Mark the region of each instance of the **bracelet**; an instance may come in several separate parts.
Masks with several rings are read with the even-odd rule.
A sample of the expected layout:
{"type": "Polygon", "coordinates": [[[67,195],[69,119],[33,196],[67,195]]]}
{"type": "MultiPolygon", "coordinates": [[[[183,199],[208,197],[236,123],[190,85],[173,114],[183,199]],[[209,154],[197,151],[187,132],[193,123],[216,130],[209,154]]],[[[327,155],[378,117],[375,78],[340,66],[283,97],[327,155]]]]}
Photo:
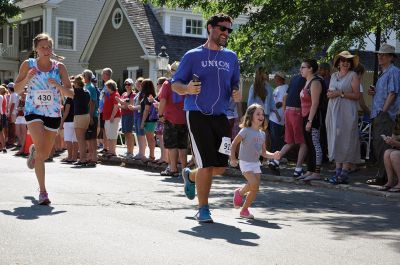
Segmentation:
{"type": "Polygon", "coordinates": [[[307,121],[310,123],[312,123],[312,121],[310,120],[307,121]]]}

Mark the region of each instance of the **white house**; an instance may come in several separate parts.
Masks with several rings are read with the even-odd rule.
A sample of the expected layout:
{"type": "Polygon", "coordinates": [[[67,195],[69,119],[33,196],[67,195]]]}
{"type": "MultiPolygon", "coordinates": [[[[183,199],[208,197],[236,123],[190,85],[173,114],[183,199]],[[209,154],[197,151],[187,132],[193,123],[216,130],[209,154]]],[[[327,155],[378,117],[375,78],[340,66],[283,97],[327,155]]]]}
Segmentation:
{"type": "Polygon", "coordinates": [[[76,74],[82,72],[83,66],[79,63],[79,59],[102,7],[104,4],[105,0],[22,0],[16,4],[24,10],[21,15],[11,21],[15,26],[5,25],[0,25],[0,81],[9,80],[14,80],[17,74],[20,64],[32,54],[32,40],[37,33],[45,32],[50,34],[54,40],[54,52],[65,57],[65,63],[70,74],[76,74]]]}

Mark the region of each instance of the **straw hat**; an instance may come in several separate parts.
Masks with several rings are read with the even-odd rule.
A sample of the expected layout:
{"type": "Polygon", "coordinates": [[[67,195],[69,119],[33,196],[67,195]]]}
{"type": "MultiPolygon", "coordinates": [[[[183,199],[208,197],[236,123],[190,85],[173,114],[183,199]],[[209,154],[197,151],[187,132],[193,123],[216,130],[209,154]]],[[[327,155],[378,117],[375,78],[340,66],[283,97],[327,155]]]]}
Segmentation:
{"type": "Polygon", "coordinates": [[[382,45],[379,50],[380,51],[375,51],[375,53],[382,54],[394,54],[392,55],[396,56],[395,49],[395,47],[391,45],[384,43],[386,44],[382,44],[382,45]]]}
{"type": "Polygon", "coordinates": [[[275,78],[277,76],[285,80],[286,78],[286,73],[280,71],[275,73],[275,78]]]}
{"type": "Polygon", "coordinates": [[[334,57],[333,64],[334,67],[337,67],[337,61],[342,57],[348,59],[352,59],[353,63],[353,68],[357,66],[358,66],[359,62],[359,57],[357,55],[353,55],[348,51],[342,51],[342,52],[338,54],[334,57]]]}

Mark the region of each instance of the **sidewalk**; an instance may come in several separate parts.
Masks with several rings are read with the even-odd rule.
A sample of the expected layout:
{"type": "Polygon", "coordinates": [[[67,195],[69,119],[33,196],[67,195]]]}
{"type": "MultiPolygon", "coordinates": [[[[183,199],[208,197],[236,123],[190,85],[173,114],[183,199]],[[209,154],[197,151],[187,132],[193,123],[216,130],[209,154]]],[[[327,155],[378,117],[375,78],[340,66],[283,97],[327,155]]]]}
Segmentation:
{"type": "MultiPolygon", "coordinates": [[[[298,185],[308,185],[310,186],[356,192],[375,196],[384,197],[391,200],[396,200],[400,201],[400,193],[383,192],[376,189],[380,186],[366,185],[365,181],[375,175],[377,169],[368,164],[364,164],[358,165],[359,170],[349,175],[350,179],[350,184],[346,185],[345,184],[333,185],[322,180],[309,182],[305,183],[304,181],[296,181],[292,176],[295,166],[289,163],[287,164],[281,164],[280,176],[276,176],[269,168],[262,167],[262,178],[268,181],[290,183],[298,185]]],[[[109,159],[105,159],[99,156],[99,161],[105,164],[109,164],[137,168],[149,171],[160,172],[165,169],[165,165],[161,166],[151,162],[144,163],[144,162],[137,160],[126,159],[122,157],[116,157],[109,159]]],[[[324,178],[334,175],[334,165],[325,165],[322,169],[323,178],[324,178]]],[[[242,177],[240,170],[233,168],[228,168],[224,174],[224,176],[235,177],[242,177]]],[[[126,150],[123,146],[117,146],[117,154],[122,155],[126,150]]],[[[156,159],[160,157],[160,149],[156,148],[155,155],[156,159]]]]}

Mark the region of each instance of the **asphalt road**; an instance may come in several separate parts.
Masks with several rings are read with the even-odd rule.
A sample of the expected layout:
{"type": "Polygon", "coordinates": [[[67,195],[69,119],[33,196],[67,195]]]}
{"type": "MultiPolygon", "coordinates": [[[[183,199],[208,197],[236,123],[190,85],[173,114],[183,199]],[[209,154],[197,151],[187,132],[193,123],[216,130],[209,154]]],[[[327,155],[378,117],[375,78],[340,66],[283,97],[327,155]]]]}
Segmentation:
{"type": "Polygon", "coordinates": [[[93,169],[79,169],[57,162],[47,164],[47,183],[50,198],[53,202],[50,207],[37,205],[37,185],[33,170],[26,168],[25,159],[14,157],[10,154],[0,154],[0,264],[191,264],[395,264],[400,264],[400,203],[382,198],[350,192],[310,187],[263,182],[252,211],[257,220],[249,221],[239,218],[239,210],[233,209],[231,199],[233,190],[244,183],[244,178],[218,177],[214,179],[211,200],[212,217],[216,223],[200,225],[192,218],[196,212],[196,200],[190,201],[184,197],[181,179],[164,178],[155,173],[115,166],[99,166],[93,169]]]}

